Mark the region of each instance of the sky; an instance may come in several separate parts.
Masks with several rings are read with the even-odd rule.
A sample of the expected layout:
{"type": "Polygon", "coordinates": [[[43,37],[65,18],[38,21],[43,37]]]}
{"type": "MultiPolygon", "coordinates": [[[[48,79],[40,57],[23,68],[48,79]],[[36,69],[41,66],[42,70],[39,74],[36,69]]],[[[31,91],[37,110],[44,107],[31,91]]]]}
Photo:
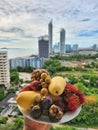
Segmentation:
{"type": "Polygon", "coordinates": [[[94,45],[92,44],[97,44],[98,46],[98,0],[0,0],[0,48],[4,47],[13,48],[33,48],[37,49],[38,45],[38,37],[41,36],[48,34],[48,24],[52,19],[53,23],[53,42],[54,44],[60,41],[59,39],[60,33],[60,29],[63,28],[66,30],[66,44],[78,44],[80,48],[81,47],[88,47],[94,45]]]}

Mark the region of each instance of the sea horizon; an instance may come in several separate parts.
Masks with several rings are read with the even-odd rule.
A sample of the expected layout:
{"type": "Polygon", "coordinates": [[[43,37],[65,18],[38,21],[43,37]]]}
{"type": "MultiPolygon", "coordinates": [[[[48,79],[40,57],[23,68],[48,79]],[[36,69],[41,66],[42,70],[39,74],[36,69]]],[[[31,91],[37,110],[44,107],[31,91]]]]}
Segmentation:
{"type": "Polygon", "coordinates": [[[10,48],[2,47],[4,48],[0,48],[0,51],[7,51],[8,53],[8,59],[10,59],[20,57],[24,57],[34,55],[38,55],[38,54],[37,50],[30,48],[10,48]]]}

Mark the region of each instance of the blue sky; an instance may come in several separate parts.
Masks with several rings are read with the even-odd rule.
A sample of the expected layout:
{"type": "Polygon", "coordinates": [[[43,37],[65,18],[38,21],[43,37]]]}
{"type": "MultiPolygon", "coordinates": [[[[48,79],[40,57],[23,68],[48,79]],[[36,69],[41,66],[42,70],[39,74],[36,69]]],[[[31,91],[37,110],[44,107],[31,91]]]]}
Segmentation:
{"type": "Polygon", "coordinates": [[[61,1],[53,0],[0,0],[0,47],[19,48],[33,48],[37,49],[37,47],[38,37],[42,35],[48,34],[48,24],[51,19],[53,20],[53,39],[54,43],[59,41],[59,33],[61,28],[65,28],[66,32],[66,44],[78,44],[80,48],[81,47],[88,47],[94,44],[98,44],[98,1],[96,0],[59,0],[61,1]]]}

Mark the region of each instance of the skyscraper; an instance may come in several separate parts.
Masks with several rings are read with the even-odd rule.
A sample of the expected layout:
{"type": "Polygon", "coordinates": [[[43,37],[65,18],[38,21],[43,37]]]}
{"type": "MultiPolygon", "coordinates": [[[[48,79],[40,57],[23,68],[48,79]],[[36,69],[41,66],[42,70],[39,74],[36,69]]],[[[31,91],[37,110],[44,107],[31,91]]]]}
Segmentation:
{"type": "Polygon", "coordinates": [[[0,51],[0,86],[4,85],[7,89],[8,88],[10,87],[10,79],[9,66],[8,58],[7,51],[0,51]]]}
{"type": "Polygon", "coordinates": [[[98,50],[97,49],[97,44],[94,44],[92,48],[93,48],[94,51],[98,50]]]}
{"type": "Polygon", "coordinates": [[[39,56],[41,58],[48,58],[49,56],[49,43],[48,36],[43,36],[41,37],[40,37],[38,42],[39,56]]]}
{"type": "Polygon", "coordinates": [[[77,52],[78,52],[78,44],[73,44],[72,51],[77,52]]]}
{"type": "Polygon", "coordinates": [[[69,44],[65,44],[66,53],[67,52],[71,52],[72,50],[71,45],[69,44]]]}
{"type": "Polygon", "coordinates": [[[65,29],[63,27],[60,31],[60,53],[61,55],[65,55],[65,29]]]}
{"type": "Polygon", "coordinates": [[[48,25],[48,29],[49,41],[49,54],[52,54],[53,50],[52,51],[53,47],[53,30],[52,19],[48,25]]]}

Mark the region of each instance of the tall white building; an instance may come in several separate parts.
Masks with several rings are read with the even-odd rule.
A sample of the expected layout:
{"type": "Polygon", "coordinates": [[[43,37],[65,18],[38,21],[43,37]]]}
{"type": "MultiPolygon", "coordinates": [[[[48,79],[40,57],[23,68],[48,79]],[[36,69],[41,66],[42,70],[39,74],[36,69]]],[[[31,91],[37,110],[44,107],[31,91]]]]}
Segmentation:
{"type": "Polygon", "coordinates": [[[9,67],[8,56],[7,51],[0,51],[0,86],[4,85],[7,89],[8,88],[10,87],[10,76],[9,67]]]}
{"type": "Polygon", "coordinates": [[[52,19],[48,25],[48,29],[49,41],[49,54],[52,54],[53,50],[53,30],[52,19]]]}
{"type": "Polygon", "coordinates": [[[60,53],[61,55],[65,55],[65,29],[63,27],[60,31],[60,53]]]}

